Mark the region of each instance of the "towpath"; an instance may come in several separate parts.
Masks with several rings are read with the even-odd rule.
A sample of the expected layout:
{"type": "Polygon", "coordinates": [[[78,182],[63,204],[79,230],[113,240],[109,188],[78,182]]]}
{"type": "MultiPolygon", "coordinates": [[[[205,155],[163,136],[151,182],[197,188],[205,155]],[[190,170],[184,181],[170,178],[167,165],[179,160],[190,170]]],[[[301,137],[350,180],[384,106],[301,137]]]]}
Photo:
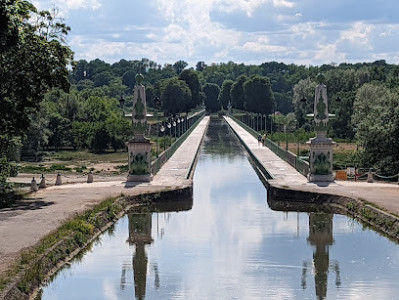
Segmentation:
{"type": "Polygon", "coordinates": [[[268,148],[258,144],[258,140],[249,133],[230,117],[224,117],[233,130],[246,145],[257,159],[274,178],[267,181],[271,186],[291,190],[316,193],[336,195],[358,199],[362,199],[373,204],[386,211],[399,216],[399,185],[395,184],[381,183],[373,182],[375,183],[344,181],[337,181],[330,183],[312,183],[307,181],[307,179],[294,168],[275,154],[268,148]]]}
{"type": "MultiPolygon", "coordinates": [[[[192,179],[188,176],[195,163],[196,155],[209,122],[209,117],[204,117],[183,143],[162,167],[150,183],[127,183],[126,178],[118,177],[100,182],[94,176],[94,182],[89,184],[85,182],[87,178],[82,178],[80,182],[49,187],[30,194],[15,208],[0,210],[0,276],[18,257],[21,250],[34,246],[43,237],[56,229],[67,220],[75,215],[84,211],[110,197],[116,197],[122,195],[136,195],[188,187],[192,185],[192,179]]],[[[16,181],[30,180],[31,178],[17,178],[16,181]]]]}

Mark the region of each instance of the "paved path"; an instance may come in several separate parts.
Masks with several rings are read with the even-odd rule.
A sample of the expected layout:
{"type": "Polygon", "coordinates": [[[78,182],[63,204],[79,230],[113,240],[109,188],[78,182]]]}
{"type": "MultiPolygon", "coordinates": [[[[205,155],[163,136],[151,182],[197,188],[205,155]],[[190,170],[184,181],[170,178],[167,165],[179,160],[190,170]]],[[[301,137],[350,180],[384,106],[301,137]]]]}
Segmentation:
{"type": "MultiPolygon", "coordinates": [[[[198,149],[209,122],[209,117],[204,117],[182,145],[178,148],[174,154],[163,166],[150,183],[126,183],[125,178],[118,177],[104,182],[96,181],[90,184],[85,183],[86,178],[81,178],[83,182],[49,187],[29,195],[22,205],[14,209],[6,209],[0,210],[0,276],[18,256],[19,252],[25,248],[33,246],[43,237],[54,230],[67,220],[76,214],[82,212],[108,198],[122,195],[138,195],[144,193],[157,192],[167,189],[183,188],[192,185],[192,180],[186,177],[194,161],[198,149]]],[[[30,182],[31,177],[25,177],[21,181],[30,182]]]]}
{"type": "Polygon", "coordinates": [[[327,194],[331,194],[355,198],[356,199],[362,199],[374,204],[379,207],[399,216],[399,185],[395,184],[381,183],[354,182],[350,181],[337,181],[328,184],[316,183],[310,183],[303,175],[296,171],[293,167],[273,153],[269,148],[259,145],[257,139],[249,133],[232,119],[228,117],[224,117],[231,127],[268,171],[272,174],[275,179],[268,180],[269,184],[276,187],[287,188],[294,190],[327,194]]]}

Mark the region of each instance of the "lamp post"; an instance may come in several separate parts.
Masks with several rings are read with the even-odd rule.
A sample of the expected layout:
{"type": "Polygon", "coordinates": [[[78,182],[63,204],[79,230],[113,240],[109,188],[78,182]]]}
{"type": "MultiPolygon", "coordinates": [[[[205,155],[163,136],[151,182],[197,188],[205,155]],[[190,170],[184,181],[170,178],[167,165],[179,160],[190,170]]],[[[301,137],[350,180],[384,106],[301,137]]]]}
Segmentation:
{"type": "Polygon", "coordinates": [[[178,130],[178,135],[180,138],[180,132],[181,134],[180,127],[180,119],[181,118],[177,117],[177,124],[179,132],[178,130]]]}
{"type": "Polygon", "coordinates": [[[263,114],[264,120],[264,128],[266,134],[267,131],[267,123],[266,114],[263,114]]]}
{"type": "Polygon", "coordinates": [[[172,123],[174,128],[175,139],[176,141],[176,121],[172,121],[174,122],[172,123]]]}
{"type": "Polygon", "coordinates": [[[122,110],[122,116],[124,116],[124,108],[125,100],[122,94],[119,100],[120,106],[120,107],[122,110]]]}
{"type": "Polygon", "coordinates": [[[171,139],[171,124],[172,123],[168,122],[167,126],[169,129],[169,136],[171,139]]]}
{"type": "Polygon", "coordinates": [[[273,131],[272,133],[272,122],[273,124],[272,120],[272,116],[274,115],[270,114],[269,117],[270,115],[270,133],[272,136],[273,131]]]}
{"type": "Polygon", "coordinates": [[[165,150],[165,128],[162,124],[160,130],[163,134],[163,137],[164,145],[163,149],[165,150]]]}
{"type": "Polygon", "coordinates": [[[180,121],[181,121],[182,130],[182,134],[184,134],[185,131],[184,126],[184,119],[185,121],[184,117],[181,117],[180,121]]]}

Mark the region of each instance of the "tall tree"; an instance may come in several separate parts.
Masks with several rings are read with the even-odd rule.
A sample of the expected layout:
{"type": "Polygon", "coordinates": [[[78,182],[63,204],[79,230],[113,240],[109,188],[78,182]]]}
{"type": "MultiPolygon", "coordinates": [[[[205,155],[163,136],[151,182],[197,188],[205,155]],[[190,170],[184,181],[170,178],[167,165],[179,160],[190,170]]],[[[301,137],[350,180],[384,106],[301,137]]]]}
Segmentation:
{"type": "Polygon", "coordinates": [[[179,80],[176,76],[169,79],[165,79],[161,84],[161,97],[162,107],[166,115],[189,111],[190,104],[192,100],[192,95],[189,87],[183,80],[179,80]]]}
{"type": "Polygon", "coordinates": [[[354,106],[354,113],[352,119],[353,124],[357,129],[356,135],[359,143],[363,148],[362,155],[364,166],[377,168],[379,173],[384,173],[387,175],[393,175],[399,173],[399,100],[397,96],[397,90],[392,91],[381,84],[365,84],[357,91],[354,106]]]}
{"type": "Polygon", "coordinates": [[[218,101],[224,109],[227,109],[229,102],[231,105],[231,88],[234,83],[234,81],[230,80],[225,80],[222,85],[218,99],[218,101]]]}
{"type": "Polygon", "coordinates": [[[269,78],[261,76],[253,76],[244,83],[243,87],[244,93],[244,97],[246,104],[246,109],[253,112],[258,113],[267,114],[271,114],[274,106],[274,95],[271,88],[271,84],[269,78]]]}
{"type": "Polygon", "coordinates": [[[179,79],[184,81],[185,82],[186,82],[190,89],[192,94],[192,102],[190,106],[190,109],[195,107],[201,104],[201,100],[202,100],[200,93],[201,93],[201,86],[199,81],[198,72],[189,69],[185,69],[180,73],[179,78],[179,79]]]}
{"type": "Polygon", "coordinates": [[[180,60],[178,61],[173,64],[173,67],[177,75],[178,75],[184,70],[187,65],[188,67],[188,63],[182,60],[180,60]]]}
{"type": "Polygon", "coordinates": [[[206,83],[203,88],[203,89],[205,96],[205,107],[207,111],[213,113],[219,111],[221,108],[219,101],[218,103],[219,92],[220,94],[220,89],[218,85],[213,83],[206,83]]]}
{"type": "Polygon", "coordinates": [[[305,79],[301,79],[293,88],[293,99],[295,110],[296,119],[300,128],[305,125],[309,126],[309,120],[306,119],[306,114],[313,112],[313,106],[315,94],[315,88],[317,85],[317,83],[309,78],[305,79]]]}
{"type": "Polygon", "coordinates": [[[248,78],[242,74],[232,86],[231,88],[231,92],[232,106],[237,109],[245,109],[245,103],[244,90],[243,86],[245,82],[246,82],[248,78]]]}
{"type": "Polygon", "coordinates": [[[13,47],[2,47],[0,51],[0,107],[0,132],[12,135],[20,134],[29,127],[29,114],[38,110],[44,95],[50,88],[57,86],[67,91],[69,89],[68,72],[66,67],[72,58],[72,52],[64,43],[64,38],[70,29],[57,19],[56,12],[38,12],[33,5],[25,1],[7,1],[1,3],[1,10],[12,11],[18,15],[12,15],[12,20],[8,24],[10,31],[17,25],[19,32],[18,40],[13,42],[13,47]]]}

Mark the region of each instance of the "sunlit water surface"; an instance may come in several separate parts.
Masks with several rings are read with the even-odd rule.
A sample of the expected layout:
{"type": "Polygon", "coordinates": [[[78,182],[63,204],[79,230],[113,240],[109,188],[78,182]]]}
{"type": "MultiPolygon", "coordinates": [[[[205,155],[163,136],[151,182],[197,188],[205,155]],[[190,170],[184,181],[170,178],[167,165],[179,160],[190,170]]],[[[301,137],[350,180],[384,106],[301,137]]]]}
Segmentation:
{"type": "Polygon", "coordinates": [[[266,190],[252,168],[244,151],[234,136],[222,121],[212,119],[201,152],[194,179],[194,196],[191,203],[185,204],[187,211],[151,213],[135,213],[127,215],[117,222],[114,228],[103,235],[81,258],[74,260],[69,268],[64,268],[43,290],[42,299],[261,299],[399,299],[399,250],[398,245],[344,216],[319,213],[276,212],[268,208],[266,190]]]}

